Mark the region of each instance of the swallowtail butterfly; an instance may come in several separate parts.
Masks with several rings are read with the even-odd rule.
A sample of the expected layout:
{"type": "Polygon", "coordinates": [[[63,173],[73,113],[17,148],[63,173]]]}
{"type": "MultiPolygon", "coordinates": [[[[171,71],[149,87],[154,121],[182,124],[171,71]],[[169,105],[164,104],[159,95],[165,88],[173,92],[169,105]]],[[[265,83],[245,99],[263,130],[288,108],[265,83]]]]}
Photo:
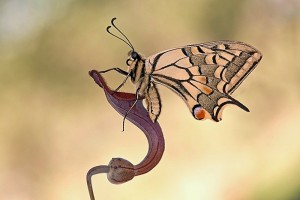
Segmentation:
{"type": "Polygon", "coordinates": [[[201,120],[206,119],[211,119],[217,122],[221,120],[223,110],[228,104],[233,104],[248,112],[249,109],[230,95],[232,94],[257,65],[262,58],[262,54],[256,49],[250,45],[242,42],[224,40],[188,45],[176,48],[169,49],[158,53],[147,58],[135,51],[133,46],[126,36],[122,33],[114,23],[115,17],[111,22],[112,26],[124,37],[124,39],[110,32],[111,25],[107,27],[107,32],[126,43],[132,49],[129,53],[129,57],[127,61],[128,69],[126,72],[118,67],[99,72],[103,73],[114,70],[126,76],[125,80],[115,91],[119,90],[124,84],[129,77],[136,88],[136,95],[144,96],[146,100],[148,112],[150,117],[153,122],[157,120],[161,112],[161,100],[157,85],[162,85],[169,88],[181,97],[186,104],[195,119],[201,120]]]}

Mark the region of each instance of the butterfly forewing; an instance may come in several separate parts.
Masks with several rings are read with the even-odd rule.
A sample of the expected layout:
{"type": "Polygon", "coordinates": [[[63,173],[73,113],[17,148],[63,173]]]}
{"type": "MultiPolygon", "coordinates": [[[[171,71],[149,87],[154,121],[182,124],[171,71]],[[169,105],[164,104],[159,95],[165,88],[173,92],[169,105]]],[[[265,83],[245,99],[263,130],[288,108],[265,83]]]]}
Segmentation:
{"type": "Polygon", "coordinates": [[[259,51],[247,44],[241,42],[229,41],[216,41],[212,42],[189,45],[179,48],[170,49],[159,53],[150,57],[146,60],[146,73],[149,74],[151,81],[167,86],[179,95],[186,103],[193,115],[197,119],[212,119],[216,121],[220,120],[224,107],[229,104],[234,104],[247,111],[249,110],[239,102],[231,97],[230,95],[250,73],[261,59],[262,55],[259,51]]]}

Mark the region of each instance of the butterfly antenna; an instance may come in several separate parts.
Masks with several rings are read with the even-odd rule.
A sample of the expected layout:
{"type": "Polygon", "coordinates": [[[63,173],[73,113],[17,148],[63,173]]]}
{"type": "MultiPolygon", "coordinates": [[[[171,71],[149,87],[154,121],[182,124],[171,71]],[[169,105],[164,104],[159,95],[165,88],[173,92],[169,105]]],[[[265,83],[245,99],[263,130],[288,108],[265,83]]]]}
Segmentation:
{"type": "Polygon", "coordinates": [[[111,20],[111,24],[123,35],[130,45],[133,50],[134,50],[134,48],[132,44],[125,34],[116,26],[114,22],[117,18],[115,17],[111,20]]]}
{"type": "Polygon", "coordinates": [[[111,21],[112,26],[123,36],[126,40],[125,40],[118,36],[110,32],[110,30],[111,26],[108,26],[106,30],[108,33],[124,42],[125,43],[134,51],[134,48],[132,44],[127,37],[114,23],[114,22],[117,18],[114,17],[111,21]]]}

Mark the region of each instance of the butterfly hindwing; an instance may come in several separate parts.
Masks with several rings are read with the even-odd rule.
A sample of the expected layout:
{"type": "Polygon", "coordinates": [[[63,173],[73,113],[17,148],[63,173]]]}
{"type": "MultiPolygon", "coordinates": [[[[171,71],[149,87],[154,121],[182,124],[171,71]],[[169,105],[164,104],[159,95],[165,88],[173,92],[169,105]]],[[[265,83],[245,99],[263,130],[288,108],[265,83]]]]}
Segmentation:
{"type": "Polygon", "coordinates": [[[226,105],[234,104],[247,111],[249,110],[242,104],[230,96],[230,95],[250,73],[255,67],[262,57],[261,53],[249,45],[244,43],[231,41],[218,41],[214,42],[204,43],[184,46],[184,47],[166,50],[148,58],[148,62],[151,66],[150,73],[151,81],[167,86],[175,92],[185,101],[191,112],[196,119],[205,119],[209,118],[217,121],[221,120],[222,112],[226,105]]]}

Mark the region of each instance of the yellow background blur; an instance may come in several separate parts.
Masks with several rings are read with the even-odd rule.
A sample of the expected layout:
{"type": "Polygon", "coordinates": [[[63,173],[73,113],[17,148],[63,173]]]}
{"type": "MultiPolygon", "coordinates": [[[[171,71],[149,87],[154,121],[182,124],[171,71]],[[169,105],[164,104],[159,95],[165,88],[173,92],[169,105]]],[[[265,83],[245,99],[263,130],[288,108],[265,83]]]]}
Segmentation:
{"type": "MultiPolygon", "coordinates": [[[[116,23],[124,31],[138,51],[148,56],[166,49],[193,43],[224,39],[244,41],[254,46],[262,52],[264,57],[258,66],[233,95],[252,111],[247,113],[234,106],[227,108],[223,114],[223,121],[219,123],[194,120],[182,100],[166,88],[160,87],[163,109],[159,121],[163,129],[166,142],[166,150],[160,163],[148,174],[136,177],[130,182],[117,186],[109,183],[104,175],[96,175],[93,179],[96,199],[148,200],[185,199],[221,200],[300,199],[300,4],[299,0],[241,0],[221,1],[217,0],[181,1],[147,1],[131,0],[127,1],[55,0],[1,0],[0,5],[0,189],[0,199],[19,200],[64,200],[89,199],[85,178],[87,170],[94,166],[108,163],[112,157],[123,157],[137,165],[147,153],[147,142],[142,132],[126,120],[126,131],[121,134],[122,118],[108,104],[103,93],[88,75],[90,69],[104,70],[113,67],[120,67],[126,70],[125,63],[129,47],[106,33],[105,29],[112,17],[118,17],[116,23]]],[[[105,76],[110,86],[114,88],[123,81],[123,77],[112,71],[105,76]]],[[[134,92],[133,87],[128,83],[122,90],[134,92]]]]}

